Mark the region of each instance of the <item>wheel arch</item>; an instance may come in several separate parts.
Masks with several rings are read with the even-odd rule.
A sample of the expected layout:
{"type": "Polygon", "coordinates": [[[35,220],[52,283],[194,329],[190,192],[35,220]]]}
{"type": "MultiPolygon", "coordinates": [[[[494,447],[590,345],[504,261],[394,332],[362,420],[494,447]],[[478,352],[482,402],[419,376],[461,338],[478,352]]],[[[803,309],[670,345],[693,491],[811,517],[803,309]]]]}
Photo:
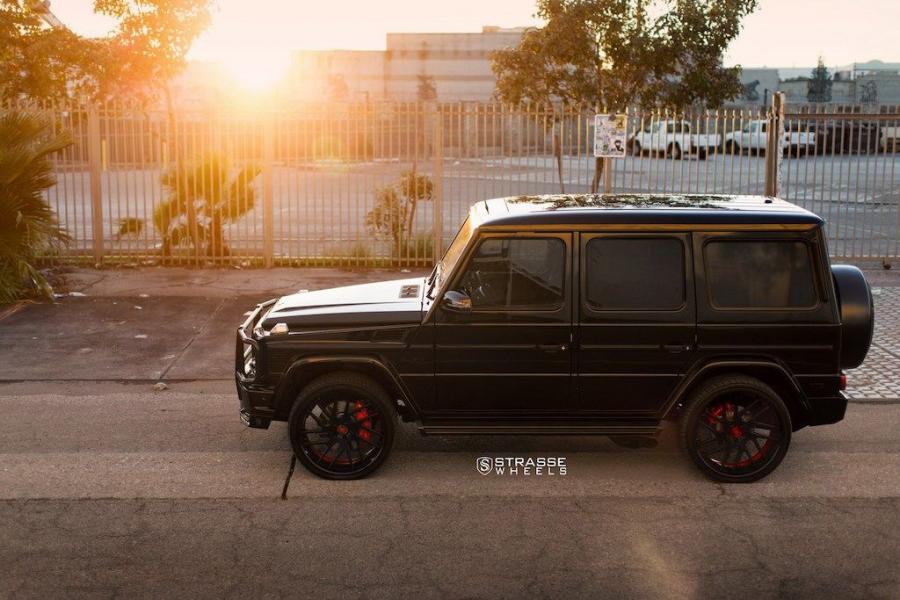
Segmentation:
{"type": "Polygon", "coordinates": [[[298,395],[305,386],[321,376],[337,372],[354,372],[368,377],[380,385],[390,396],[392,405],[403,421],[418,420],[419,414],[410,394],[397,374],[380,358],[369,356],[335,356],[307,356],[293,362],[285,372],[275,394],[275,413],[281,417],[286,417],[298,395]]]}
{"type": "Polygon", "coordinates": [[[711,378],[729,374],[740,374],[756,378],[770,387],[782,398],[789,410],[793,427],[795,431],[809,424],[812,412],[806,397],[797,381],[784,366],[776,362],[761,360],[721,360],[705,364],[687,376],[671,395],[663,411],[662,418],[668,420],[677,419],[683,406],[697,388],[711,378]]]}

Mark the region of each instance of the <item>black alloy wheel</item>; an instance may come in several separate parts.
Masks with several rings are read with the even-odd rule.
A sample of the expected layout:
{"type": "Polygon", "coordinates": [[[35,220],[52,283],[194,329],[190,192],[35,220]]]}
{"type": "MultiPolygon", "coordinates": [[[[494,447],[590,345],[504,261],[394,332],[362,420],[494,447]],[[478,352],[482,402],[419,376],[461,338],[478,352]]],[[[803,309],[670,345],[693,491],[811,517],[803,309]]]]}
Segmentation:
{"type": "Polygon", "coordinates": [[[383,389],[370,379],[355,373],[336,373],[317,379],[304,388],[291,411],[288,422],[290,438],[297,459],[308,470],[316,475],[327,479],[344,480],[362,478],[377,469],[389,455],[394,435],[394,418],[393,409],[383,389]]]}
{"type": "Polygon", "coordinates": [[[715,481],[741,483],[756,481],[771,473],[782,461],[790,444],[792,427],[789,411],[779,396],[766,384],[752,377],[736,375],[716,378],[704,384],[696,391],[682,421],[681,432],[682,446],[701,471],[715,481]]]}

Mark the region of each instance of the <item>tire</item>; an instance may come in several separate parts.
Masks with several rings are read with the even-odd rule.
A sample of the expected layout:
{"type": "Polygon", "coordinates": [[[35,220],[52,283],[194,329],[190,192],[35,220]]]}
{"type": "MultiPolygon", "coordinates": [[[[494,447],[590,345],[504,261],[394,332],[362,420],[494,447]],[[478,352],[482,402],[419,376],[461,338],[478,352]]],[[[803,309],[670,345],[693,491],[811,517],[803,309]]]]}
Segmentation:
{"type": "Polygon", "coordinates": [[[667,148],[666,153],[666,157],[669,157],[675,160],[678,160],[682,158],[682,152],[679,144],[675,143],[671,143],[667,148]]]}
{"type": "Polygon", "coordinates": [[[702,161],[707,159],[708,154],[707,153],[707,149],[705,148],[699,148],[697,153],[698,159],[702,161]]]}
{"type": "Polygon", "coordinates": [[[874,302],[870,286],[863,273],[858,267],[850,265],[832,265],[831,270],[836,292],[841,319],[841,346],[840,365],[842,369],[858,368],[863,362],[871,346],[874,332],[874,302]]]}
{"type": "Polygon", "coordinates": [[[290,440],[298,461],[310,472],[325,479],[338,480],[360,479],[374,472],[386,459],[390,452],[395,432],[395,415],[389,396],[381,386],[367,377],[353,372],[337,372],[319,377],[302,389],[290,412],[288,423],[290,440]]]}
{"type": "Polygon", "coordinates": [[[782,461],[790,444],[792,428],[790,414],[784,402],[772,388],[756,378],[740,375],[714,377],[701,385],[692,395],[687,409],[682,417],[680,427],[680,440],[682,448],[700,470],[713,481],[732,483],[747,483],[759,480],[773,471],[782,461]]]}
{"type": "Polygon", "coordinates": [[[737,143],[732,140],[728,140],[725,144],[725,152],[732,155],[741,153],[741,148],[737,143]]]}
{"type": "Polygon", "coordinates": [[[632,157],[641,157],[643,154],[643,150],[640,143],[636,140],[631,143],[630,153],[632,157]]]}

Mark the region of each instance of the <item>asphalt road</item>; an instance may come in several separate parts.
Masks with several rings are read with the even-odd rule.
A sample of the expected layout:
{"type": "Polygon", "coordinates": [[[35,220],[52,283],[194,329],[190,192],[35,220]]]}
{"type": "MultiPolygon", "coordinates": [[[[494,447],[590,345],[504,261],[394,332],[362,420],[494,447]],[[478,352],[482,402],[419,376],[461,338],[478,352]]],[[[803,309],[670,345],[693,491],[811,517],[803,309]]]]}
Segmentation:
{"type": "Polygon", "coordinates": [[[44,383],[0,384],[0,565],[0,598],[308,597],[313,598],[677,597],[790,597],[895,598],[900,596],[900,440],[900,403],[853,404],[841,425],[798,431],[786,462],[767,479],[754,485],[728,486],[707,482],[679,455],[671,431],[652,449],[626,450],[598,437],[422,438],[405,426],[388,462],[374,476],[359,482],[325,482],[297,468],[284,501],[279,499],[291,456],[284,426],[276,423],[269,431],[246,430],[237,421],[236,400],[227,382],[188,382],[154,394],[146,384],[44,383]],[[565,456],[567,475],[539,476],[480,475],[475,460],[483,456],[565,456]]]}

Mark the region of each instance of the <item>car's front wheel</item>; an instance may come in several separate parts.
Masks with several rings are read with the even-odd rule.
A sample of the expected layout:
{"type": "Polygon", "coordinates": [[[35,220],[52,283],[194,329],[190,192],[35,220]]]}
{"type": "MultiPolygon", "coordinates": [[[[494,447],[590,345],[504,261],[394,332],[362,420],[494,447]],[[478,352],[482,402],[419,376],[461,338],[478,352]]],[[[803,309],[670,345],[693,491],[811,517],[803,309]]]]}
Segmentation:
{"type": "Polygon", "coordinates": [[[681,442],[684,450],[704,474],[715,481],[741,483],[756,481],[771,473],[782,461],[789,447],[792,428],[790,414],[784,402],[773,389],[758,379],[741,375],[716,377],[703,384],[694,392],[681,423],[681,442]]]}
{"type": "Polygon", "coordinates": [[[344,372],[326,375],[315,380],[303,389],[291,410],[288,422],[290,440],[298,460],[308,470],[318,476],[328,479],[345,480],[362,478],[376,470],[388,456],[393,442],[395,424],[392,406],[386,393],[375,381],[356,373],[344,372]]]}

